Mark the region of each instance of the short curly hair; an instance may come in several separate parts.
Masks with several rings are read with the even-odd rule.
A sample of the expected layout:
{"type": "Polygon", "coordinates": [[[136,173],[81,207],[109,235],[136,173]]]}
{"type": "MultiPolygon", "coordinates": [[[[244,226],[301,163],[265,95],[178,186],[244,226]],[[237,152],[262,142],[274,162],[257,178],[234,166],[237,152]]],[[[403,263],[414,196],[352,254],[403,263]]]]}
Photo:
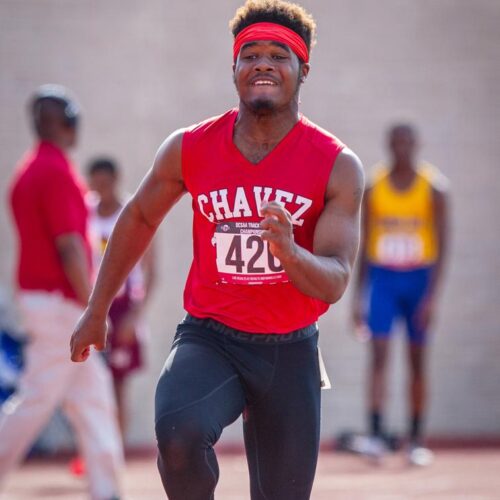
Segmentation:
{"type": "Polygon", "coordinates": [[[269,22],[282,25],[296,32],[305,42],[309,52],[315,43],[316,31],[316,24],[312,16],[300,5],[282,0],[247,0],[245,4],[236,11],[235,15],[229,24],[229,26],[234,37],[245,28],[252,24],[262,22],[269,22]]]}

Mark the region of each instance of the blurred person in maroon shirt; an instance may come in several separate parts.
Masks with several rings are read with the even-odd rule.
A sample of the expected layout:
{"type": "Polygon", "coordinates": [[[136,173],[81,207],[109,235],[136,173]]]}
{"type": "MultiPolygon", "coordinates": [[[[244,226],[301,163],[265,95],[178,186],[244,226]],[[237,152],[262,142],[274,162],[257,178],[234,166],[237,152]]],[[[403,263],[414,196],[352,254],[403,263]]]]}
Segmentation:
{"type": "MultiPolygon", "coordinates": [[[[121,431],[125,442],[128,425],[127,396],[129,379],[131,375],[144,367],[145,361],[144,350],[148,335],[148,330],[144,315],[146,306],[149,301],[156,279],[156,269],[155,246],[153,242],[139,262],[133,269],[116,295],[109,312],[108,319],[110,330],[104,356],[112,376],[121,431]]],[[[91,191],[86,198],[89,215],[89,232],[93,255],[94,271],[99,268],[111,234],[122,210],[128,200],[129,196],[120,191],[121,168],[116,161],[108,157],[99,157],[92,160],[87,167],[88,185],[91,191]]]]}
{"type": "Polygon", "coordinates": [[[17,300],[24,325],[30,340],[26,348],[26,368],[21,378],[18,391],[2,408],[0,414],[0,483],[22,459],[57,407],[61,405],[76,433],[78,447],[87,464],[90,498],[97,500],[117,499],[120,492],[119,475],[123,457],[110,376],[101,358],[96,354],[88,365],[76,365],[68,360],[67,345],[73,326],[81,314],[90,294],[91,251],[87,235],[87,211],[84,199],[85,189],[66,153],[76,144],[79,116],[78,106],[62,86],[46,85],[40,88],[32,99],[30,111],[37,142],[34,148],[24,156],[16,170],[11,186],[10,201],[18,238],[19,253],[17,270],[18,292],[17,300]]]}

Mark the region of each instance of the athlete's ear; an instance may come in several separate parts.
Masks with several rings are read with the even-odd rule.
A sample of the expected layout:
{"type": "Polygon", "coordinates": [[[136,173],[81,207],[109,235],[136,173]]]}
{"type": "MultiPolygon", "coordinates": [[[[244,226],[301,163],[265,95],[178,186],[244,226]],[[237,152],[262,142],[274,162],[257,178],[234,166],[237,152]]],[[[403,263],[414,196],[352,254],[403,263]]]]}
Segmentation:
{"type": "Polygon", "coordinates": [[[300,67],[300,79],[301,83],[304,83],[305,82],[307,77],[310,70],[310,64],[308,63],[302,63],[300,67]]]}
{"type": "Polygon", "coordinates": [[[236,64],[233,64],[233,70],[232,77],[233,83],[236,87],[236,76],[235,74],[236,64]]]}

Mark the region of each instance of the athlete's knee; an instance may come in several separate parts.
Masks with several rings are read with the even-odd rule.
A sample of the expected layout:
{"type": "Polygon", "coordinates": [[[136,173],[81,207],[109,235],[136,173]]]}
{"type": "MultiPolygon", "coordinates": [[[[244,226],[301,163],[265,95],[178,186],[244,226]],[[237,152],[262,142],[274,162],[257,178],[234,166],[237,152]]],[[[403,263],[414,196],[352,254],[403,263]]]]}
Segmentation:
{"type": "Polygon", "coordinates": [[[385,353],[379,351],[375,351],[373,352],[372,361],[372,367],[373,371],[377,374],[382,374],[385,370],[387,357],[386,357],[385,353]]]}
{"type": "Polygon", "coordinates": [[[424,385],[425,381],[425,375],[424,368],[420,365],[418,366],[412,366],[411,369],[410,379],[412,384],[424,385]]]}
{"type": "Polygon", "coordinates": [[[388,341],[384,339],[372,339],[372,370],[378,373],[382,373],[385,369],[387,363],[388,353],[388,341]]]}
{"type": "Polygon", "coordinates": [[[206,427],[203,422],[189,419],[179,418],[178,415],[173,418],[167,415],[159,419],[155,427],[158,449],[163,465],[167,470],[179,472],[187,469],[195,456],[199,453],[204,453],[205,448],[210,447],[208,433],[206,427]]]}
{"type": "Polygon", "coordinates": [[[185,470],[188,466],[191,453],[191,448],[185,440],[177,436],[172,435],[170,436],[164,436],[162,440],[158,439],[158,450],[165,468],[174,471],[180,471],[185,470]]]}
{"type": "Polygon", "coordinates": [[[413,344],[410,348],[410,367],[412,380],[416,381],[419,380],[423,380],[425,375],[425,359],[424,355],[425,351],[423,346],[418,344],[413,344]]]}

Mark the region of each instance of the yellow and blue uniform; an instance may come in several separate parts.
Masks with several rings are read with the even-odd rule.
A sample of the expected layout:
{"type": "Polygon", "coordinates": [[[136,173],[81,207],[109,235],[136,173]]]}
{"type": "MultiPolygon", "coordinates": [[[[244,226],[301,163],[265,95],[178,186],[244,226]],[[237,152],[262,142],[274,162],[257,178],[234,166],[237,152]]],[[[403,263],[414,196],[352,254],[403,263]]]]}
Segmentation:
{"type": "Polygon", "coordinates": [[[390,169],[383,165],[375,166],[367,201],[367,214],[366,255],[369,265],[369,300],[368,325],[375,337],[384,337],[390,334],[394,319],[401,318],[405,320],[411,342],[423,342],[425,335],[415,320],[417,309],[428,288],[433,265],[437,259],[439,249],[435,227],[433,203],[433,185],[442,177],[438,170],[429,164],[423,163],[416,170],[416,176],[410,187],[404,190],[397,189],[392,183],[390,176],[390,169]]]}

